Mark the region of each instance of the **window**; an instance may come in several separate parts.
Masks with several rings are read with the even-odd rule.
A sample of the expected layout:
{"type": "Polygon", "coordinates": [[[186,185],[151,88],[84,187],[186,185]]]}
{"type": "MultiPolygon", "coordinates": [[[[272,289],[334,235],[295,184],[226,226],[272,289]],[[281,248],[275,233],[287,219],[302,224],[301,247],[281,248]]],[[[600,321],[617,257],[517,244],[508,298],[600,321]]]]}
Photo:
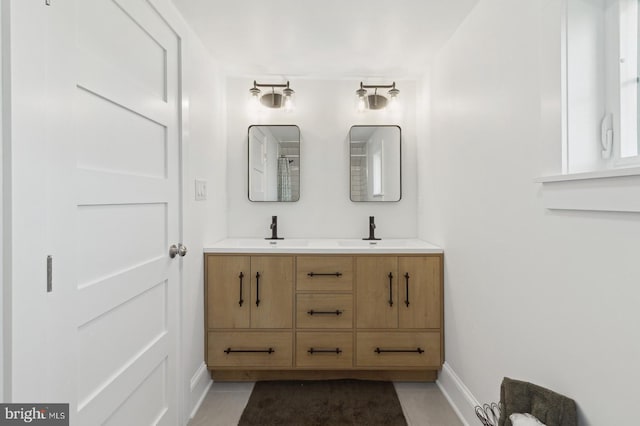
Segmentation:
{"type": "Polygon", "coordinates": [[[640,0],[567,0],[566,53],[566,115],[567,131],[565,171],[569,173],[577,173],[632,166],[640,166],[640,152],[638,100],[640,96],[639,71],[640,49],[639,42],[640,0]]]}
{"type": "Polygon", "coordinates": [[[640,118],[638,113],[639,77],[638,67],[639,63],[639,46],[638,39],[640,35],[639,28],[639,0],[621,0],[620,5],[620,58],[619,62],[620,88],[620,149],[619,156],[621,160],[638,157],[639,152],[638,125],[640,118]]]}

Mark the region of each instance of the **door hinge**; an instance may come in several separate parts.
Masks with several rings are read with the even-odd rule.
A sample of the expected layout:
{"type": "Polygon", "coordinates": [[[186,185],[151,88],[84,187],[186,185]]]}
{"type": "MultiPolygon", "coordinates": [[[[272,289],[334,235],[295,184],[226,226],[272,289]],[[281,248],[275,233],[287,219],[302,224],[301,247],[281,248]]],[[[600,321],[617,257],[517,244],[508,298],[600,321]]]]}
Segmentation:
{"type": "Polygon", "coordinates": [[[47,291],[48,293],[52,292],[52,262],[53,260],[51,255],[47,255],[47,291]]]}

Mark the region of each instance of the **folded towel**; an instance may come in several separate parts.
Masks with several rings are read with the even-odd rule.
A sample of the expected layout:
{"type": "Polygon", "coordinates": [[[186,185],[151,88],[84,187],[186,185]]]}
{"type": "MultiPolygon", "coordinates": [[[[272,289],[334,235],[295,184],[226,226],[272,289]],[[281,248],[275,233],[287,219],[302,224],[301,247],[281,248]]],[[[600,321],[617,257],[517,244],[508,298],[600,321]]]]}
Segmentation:
{"type": "Polygon", "coordinates": [[[499,426],[513,426],[509,416],[514,413],[530,413],[546,425],[549,426],[577,426],[577,415],[575,401],[567,397],[531,383],[515,380],[505,377],[501,385],[501,400],[502,406],[501,415],[499,421],[499,426]]]}

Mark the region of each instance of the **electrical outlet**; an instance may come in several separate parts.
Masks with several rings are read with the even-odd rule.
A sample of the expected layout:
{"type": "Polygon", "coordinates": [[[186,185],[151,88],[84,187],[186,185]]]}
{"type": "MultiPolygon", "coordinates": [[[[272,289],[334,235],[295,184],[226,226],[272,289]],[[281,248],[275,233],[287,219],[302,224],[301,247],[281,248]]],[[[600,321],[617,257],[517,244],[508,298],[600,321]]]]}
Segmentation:
{"type": "Polygon", "coordinates": [[[196,179],[195,182],[195,200],[198,201],[203,201],[207,199],[207,181],[205,180],[196,179]]]}

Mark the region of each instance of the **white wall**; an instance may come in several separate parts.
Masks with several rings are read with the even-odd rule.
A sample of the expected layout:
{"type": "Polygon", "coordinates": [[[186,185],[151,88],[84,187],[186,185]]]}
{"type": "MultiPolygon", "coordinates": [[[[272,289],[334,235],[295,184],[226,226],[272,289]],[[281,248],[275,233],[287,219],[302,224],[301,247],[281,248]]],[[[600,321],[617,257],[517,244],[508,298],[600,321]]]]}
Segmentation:
{"type": "MultiPolygon", "coordinates": [[[[279,217],[279,235],[291,238],[359,238],[368,236],[368,216],[375,215],[377,227],[376,237],[417,237],[416,209],[417,203],[416,166],[415,81],[395,81],[400,92],[400,113],[373,111],[358,114],[355,107],[355,91],[359,86],[360,80],[291,80],[291,86],[296,92],[296,110],[290,114],[280,111],[269,111],[257,117],[250,115],[247,109],[248,92],[254,78],[229,78],[227,82],[228,178],[228,198],[229,202],[228,235],[232,237],[270,237],[269,227],[272,214],[279,217]],[[294,203],[250,202],[247,197],[247,129],[250,124],[295,124],[301,128],[301,192],[299,201],[294,203]],[[386,124],[399,124],[402,129],[402,200],[397,203],[352,203],[349,197],[349,158],[348,135],[350,127],[357,124],[379,125],[386,124]]],[[[259,82],[276,83],[276,78],[256,78],[259,82]]]]}
{"type": "Polygon", "coordinates": [[[226,151],[225,124],[226,126],[224,78],[222,71],[196,35],[186,24],[173,5],[166,0],[157,0],[153,2],[182,40],[183,137],[182,152],[183,176],[183,242],[190,252],[183,259],[182,302],[182,334],[181,338],[182,374],[181,392],[183,400],[183,418],[184,424],[201,402],[211,381],[204,362],[204,280],[203,249],[205,243],[226,237],[226,151]],[[195,201],[195,179],[207,181],[207,201],[195,201]]]}
{"type": "Polygon", "coordinates": [[[185,382],[187,389],[186,414],[191,415],[211,380],[204,364],[204,279],[203,248],[206,243],[226,237],[226,151],[224,101],[224,77],[199,40],[190,33],[186,40],[184,68],[185,99],[188,103],[183,151],[185,169],[184,218],[184,240],[189,250],[188,256],[184,258],[183,303],[183,339],[185,382]],[[207,184],[207,201],[195,201],[195,179],[205,180],[207,184]]]}
{"type": "MultiPolygon", "coordinates": [[[[502,376],[531,381],[574,398],[578,404],[580,425],[630,424],[637,416],[640,345],[638,326],[640,322],[638,272],[640,216],[636,214],[549,211],[542,208],[540,186],[531,181],[549,171],[560,173],[561,139],[558,108],[560,84],[552,77],[560,75],[559,44],[543,45],[538,57],[538,41],[549,42],[548,22],[560,23],[558,1],[534,2],[523,0],[481,0],[434,61],[424,94],[430,95],[430,104],[422,109],[431,116],[423,119],[429,146],[419,151],[420,161],[428,165],[420,177],[420,236],[442,246],[445,252],[445,325],[446,361],[479,402],[498,401],[502,376]]],[[[477,423],[468,407],[461,407],[471,425],[477,423]]]]}

